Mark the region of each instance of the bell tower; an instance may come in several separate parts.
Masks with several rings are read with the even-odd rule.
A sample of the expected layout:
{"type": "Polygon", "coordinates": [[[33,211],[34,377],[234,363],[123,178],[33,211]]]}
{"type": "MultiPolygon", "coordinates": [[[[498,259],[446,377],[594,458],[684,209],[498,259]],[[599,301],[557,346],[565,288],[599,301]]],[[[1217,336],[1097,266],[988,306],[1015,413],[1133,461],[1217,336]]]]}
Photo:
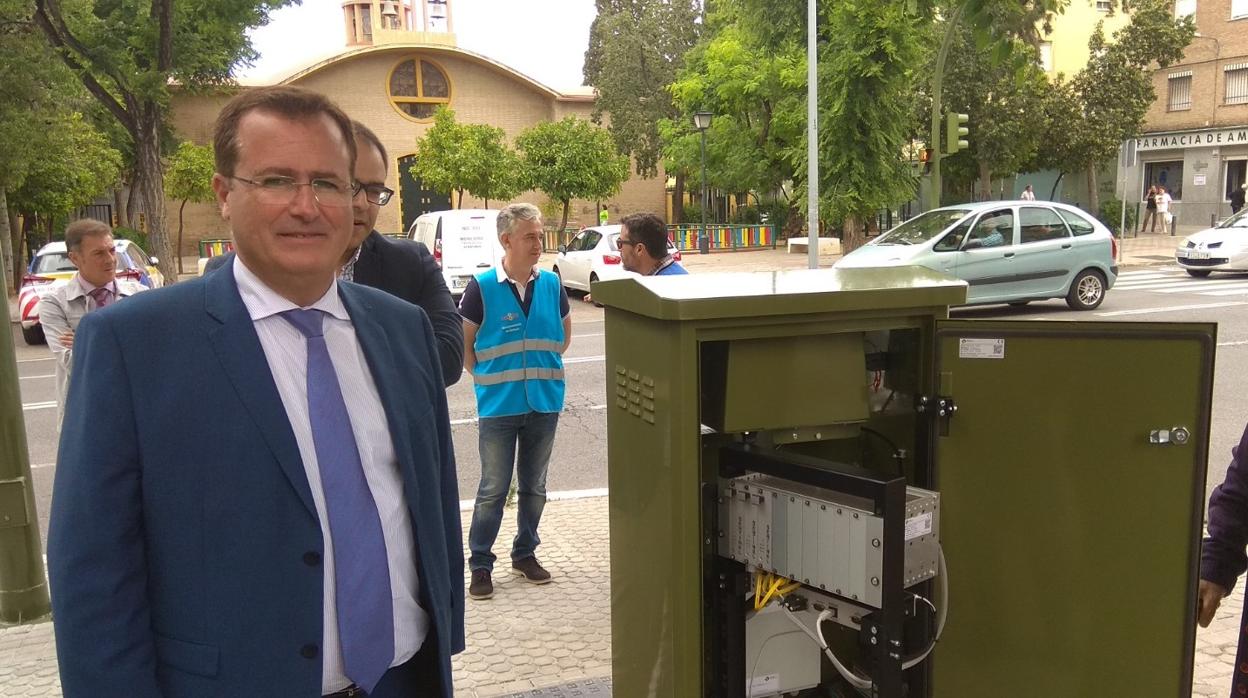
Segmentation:
{"type": "Polygon", "coordinates": [[[403,43],[428,43],[455,46],[451,9],[451,0],[345,0],[342,4],[347,47],[354,47],[403,43]]]}

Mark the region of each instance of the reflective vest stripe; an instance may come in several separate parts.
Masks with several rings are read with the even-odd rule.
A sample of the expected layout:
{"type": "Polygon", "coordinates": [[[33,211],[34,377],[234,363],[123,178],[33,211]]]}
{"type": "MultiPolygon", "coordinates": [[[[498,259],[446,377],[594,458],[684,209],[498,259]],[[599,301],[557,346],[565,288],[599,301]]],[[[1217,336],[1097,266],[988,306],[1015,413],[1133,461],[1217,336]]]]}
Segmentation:
{"type": "Polygon", "coordinates": [[[509,342],[492,347],[476,350],[476,358],[478,363],[498,358],[502,356],[521,353],[527,351],[546,351],[558,353],[562,352],[564,343],[550,340],[526,339],[509,342]]]}
{"type": "Polygon", "coordinates": [[[564,380],[565,373],[563,369],[553,368],[525,368],[507,370],[496,373],[480,374],[474,373],[474,381],[476,385],[485,386],[528,380],[564,380]]]}

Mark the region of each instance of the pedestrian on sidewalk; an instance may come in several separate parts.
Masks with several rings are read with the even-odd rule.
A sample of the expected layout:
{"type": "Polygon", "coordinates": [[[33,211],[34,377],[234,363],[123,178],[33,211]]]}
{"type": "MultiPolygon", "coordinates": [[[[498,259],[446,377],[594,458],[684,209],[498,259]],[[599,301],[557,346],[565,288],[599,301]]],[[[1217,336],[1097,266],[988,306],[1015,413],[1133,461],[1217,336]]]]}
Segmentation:
{"type": "Polygon", "coordinates": [[[1245,203],[1245,193],[1248,188],[1248,182],[1234,189],[1229,196],[1229,202],[1233,214],[1238,213],[1243,207],[1245,203]]]}
{"type": "Polygon", "coordinates": [[[1020,196],[1021,200],[1030,201],[1035,201],[1035,195],[1031,185],[1026,185],[1025,188],[1020,196]]]}
{"type": "Polygon", "coordinates": [[[1145,215],[1141,223],[1140,229],[1142,233],[1149,225],[1151,221],[1152,228],[1147,232],[1155,233],[1157,221],[1157,186],[1150,186],[1145,198],[1145,215]]]}
{"type": "MultiPolygon", "coordinates": [[[[1215,488],[1209,500],[1208,513],[1208,535],[1202,545],[1198,592],[1197,619],[1201,628],[1209,626],[1223,598],[1231,592],[1238,577],[1248,569],[1248,557],[1245,552],[1248,541],[1248,428],[1246,428],[1238,446],[1232,450],[1232,460],[1222,483],[1215,488]]],[[[1248,695],[1248,674],[1238,668],[1248,666],[1248,642],[1243,638],[1248,637],[1248,614],[1241,619],[1241,631],[1233,679],[1232,696],[1248,695]]]]}
{"type": "Polygon", "coordinates": [[[1169,232],[1172,224],[1172,215],[1168,209],[1172,200],[1165,187],[1159,184],[1155,198],[1157,210],[1157,217],[1160,218],[1163,225],[1163,233],[1169,232]]]}
{"type": "Polygon", "coordinates": [[[130,280],[116,278],[116,249],[111,227],[102,221],[91,219],[81,219],[70,224],[64,233],[68,259],[78,271],[63,285],[55,286],[39,301],[38,314],[48,345],[56,362],[55,371],[57,402],[57,430],[61,428],[72,365],[74,336],[81,319],[88,313],[104,308],[116,301],[147,289],[140,284],[130,280]]]}
{"type": "Polygon", "coordinates": [[[449,418],[434,334],[423,310],[383,292],[334,278],[352,234],[354,140],[350,119],[323,95],[288,85],[245,90],[225,105],[215,123],[213,188],[237,251],[229,267],[86,316],[81,323],[55,481],[47,552],[59,667],[65,698],[252,696],[452,696],[451,655],[463,650],[463,547],[449,418]]]}
{"type": "Polygon", "coordinates": [[[469,533],[470,598],[487,599],[493,596],[492,570],[496,557],[492,552],[514,472],[518,482],[518,528],[511,550],[512,572],[535,584],[547,584],[552,578],[534,555],[540,542],[538,528],[546,500],[546,475],[559,416],[563,408],[565,384],[562,356],[572,338],[568,297],[556,274],[536,268],[543,250],[543,227],[539,208],[529,204],[513,204],[502,209],[497,218],[498,237],[505,254],[498,266],[474,277],[466,287],[460,306],[464,327],[464,367],[473,377],[478,410],[481,476],[469,533]]]}

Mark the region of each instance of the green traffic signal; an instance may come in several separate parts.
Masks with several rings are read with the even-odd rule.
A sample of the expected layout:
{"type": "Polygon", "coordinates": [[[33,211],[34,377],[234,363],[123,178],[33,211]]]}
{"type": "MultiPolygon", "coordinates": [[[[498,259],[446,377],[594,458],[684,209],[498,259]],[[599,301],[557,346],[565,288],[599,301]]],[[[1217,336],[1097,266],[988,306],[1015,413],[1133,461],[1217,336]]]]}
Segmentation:
{"type": "Polygon", "coordinates": [[[969,142],[965,139],[969,133],[969,129],[966,125],[969,120],[969,114],[949,112],[946,116],[946,148],[945,153],[951,155],[969,148],[969,142]]]}

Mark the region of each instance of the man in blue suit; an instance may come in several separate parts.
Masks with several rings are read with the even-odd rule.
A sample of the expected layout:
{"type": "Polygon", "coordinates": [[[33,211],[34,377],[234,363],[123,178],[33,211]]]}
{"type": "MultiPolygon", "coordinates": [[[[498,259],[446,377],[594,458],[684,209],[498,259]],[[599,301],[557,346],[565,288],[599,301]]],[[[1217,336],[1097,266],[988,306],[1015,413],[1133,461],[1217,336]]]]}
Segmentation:
{"type": "Polygon", "coordinates": [[[463,649],[463,556],[456,479],[447,408],[432,327],[424,311],[380,291],[334,279],[351,234],[355,146],[348,118],[322,95],[283,85],[243,92],[224,108],[216,122],[214,187],[223,216],[230,222],[238,256],[222,271],[95,312],[80,325],[54,492],[48,550],[59,660],[64,696],[177,698],[231,696],[452,696],[451,655],[463,649]]]}

